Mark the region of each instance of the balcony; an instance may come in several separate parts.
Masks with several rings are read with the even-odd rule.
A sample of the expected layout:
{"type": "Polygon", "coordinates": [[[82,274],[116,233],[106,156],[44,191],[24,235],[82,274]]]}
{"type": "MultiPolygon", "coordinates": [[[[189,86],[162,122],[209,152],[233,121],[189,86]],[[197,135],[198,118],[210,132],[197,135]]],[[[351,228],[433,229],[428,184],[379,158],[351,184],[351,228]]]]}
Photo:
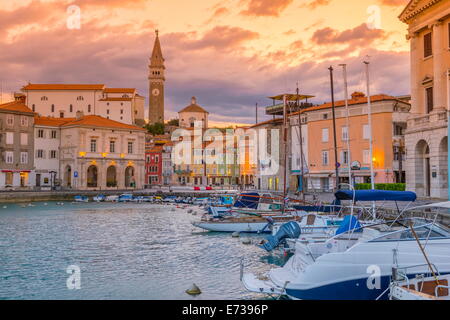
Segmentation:
{"type": "Polygon", "coordinates": [[[448,117],[447,110],[441,110],[436,110],[429,114],[418,115],[410,117],[407,122],[407,128],[406,133],[410,134],[412,133],[437,129],[444,127],[447,127],[448,117]]]}

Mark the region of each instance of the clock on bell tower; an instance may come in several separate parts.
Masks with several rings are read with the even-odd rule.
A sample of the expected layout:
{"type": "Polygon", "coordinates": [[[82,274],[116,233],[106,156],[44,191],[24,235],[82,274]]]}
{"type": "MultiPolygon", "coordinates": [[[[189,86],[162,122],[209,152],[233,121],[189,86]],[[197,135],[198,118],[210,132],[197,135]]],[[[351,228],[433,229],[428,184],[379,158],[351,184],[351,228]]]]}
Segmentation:
{"type": "Polygon", "coordinates": [[[150,60],[149,71],[149,121],[150,124],[159,123],[164,123],[164,95],[165,73],[164,59],[162,53],[159,37],[159,33],[156,29],[156,37],[152,53],[150,60]]]}

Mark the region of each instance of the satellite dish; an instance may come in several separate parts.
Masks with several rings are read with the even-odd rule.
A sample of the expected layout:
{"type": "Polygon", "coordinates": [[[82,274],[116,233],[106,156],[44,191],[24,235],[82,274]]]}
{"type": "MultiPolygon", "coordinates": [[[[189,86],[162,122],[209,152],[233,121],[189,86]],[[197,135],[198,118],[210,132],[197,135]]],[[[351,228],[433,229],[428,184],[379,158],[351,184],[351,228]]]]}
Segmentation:
{"type": "Polygon", "coordinates": [[[354,170],[360,170],[361,168],[361,163],[358,161],[353,161],[351,164],[351,169],[354,170]]]}

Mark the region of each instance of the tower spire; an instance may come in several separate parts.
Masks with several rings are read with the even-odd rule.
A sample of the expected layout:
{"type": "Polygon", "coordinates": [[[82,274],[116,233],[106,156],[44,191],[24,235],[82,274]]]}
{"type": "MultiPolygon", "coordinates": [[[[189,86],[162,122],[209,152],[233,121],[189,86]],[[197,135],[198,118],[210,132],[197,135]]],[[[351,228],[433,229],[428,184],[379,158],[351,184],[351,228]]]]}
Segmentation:
{"type": "Polygon", "coordinates": [[[161,46],[159,38],[159,31],[157,28],[155,31],[156,37],[153,49],[152,54],[150,61],[150,65],[155,67],[159,66],[158,67],[164,66],[164,60],[161,48],[161,46]]]}

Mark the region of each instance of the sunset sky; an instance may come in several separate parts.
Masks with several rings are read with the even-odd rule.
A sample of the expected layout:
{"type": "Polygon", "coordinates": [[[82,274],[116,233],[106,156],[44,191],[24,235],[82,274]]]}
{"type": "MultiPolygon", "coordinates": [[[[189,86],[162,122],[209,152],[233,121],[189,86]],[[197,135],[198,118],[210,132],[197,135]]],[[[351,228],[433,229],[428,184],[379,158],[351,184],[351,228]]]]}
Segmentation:
{"type": "MultiPolygon", "coordinates": [[[[254,123],[254,106],[256,102],[261,106],[271,104],[267,96],[294,91],[298,80],[301,93],[316,95],[315,102],[320,103],[330,100],[328,67],[332,64],[335,68],[336,99],[343,99],[341,63],[348,63],[350,91],[365,91],[363,61],[368,54],[371,62],[372,93],[399,95],[409,94],[409,45],[405,37],[407,27],[397,19],[408,0],[143,0],[0,0],[0,78],[3,92],[17,91],[29,81],[33,83],[102,83],[112,87],[136,87],[141,95],[148,96],[147,66],[155,35],[155,29],[159,29],[163,53],[166,60],[166,120],[176,117],[176,112],[188,105],[192,96],[196,96],[199,104],[209,111],[212,122],[254,123]],[[66,21],[72,17],[66,8],[76,4],[81,10],[81,29],[69,29],[66,21]],[[370,6],[380,9],[380,29],[369,29],[366,24],[372,16],[367,12],[370,6]]],[[[261,108],[260,120],[264,119],[261,108]]]]}

